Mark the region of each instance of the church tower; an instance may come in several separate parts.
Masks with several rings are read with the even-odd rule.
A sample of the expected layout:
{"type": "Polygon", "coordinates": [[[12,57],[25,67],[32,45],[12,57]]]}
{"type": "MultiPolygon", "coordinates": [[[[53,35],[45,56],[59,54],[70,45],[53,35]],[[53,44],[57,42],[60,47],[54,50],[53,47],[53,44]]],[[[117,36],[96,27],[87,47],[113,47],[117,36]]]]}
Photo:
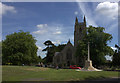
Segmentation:
{"type": "Polygon", "coordinates": [[[83,40],[84,36],[87,34],[86,31],[86,20],[85,15],[82,23],[81,21],[79,24],[77,17],[76,18],[75,22],[74,35],[74,44],[75,50],[78,44],[78,41],[81,40],[83,40]]]}

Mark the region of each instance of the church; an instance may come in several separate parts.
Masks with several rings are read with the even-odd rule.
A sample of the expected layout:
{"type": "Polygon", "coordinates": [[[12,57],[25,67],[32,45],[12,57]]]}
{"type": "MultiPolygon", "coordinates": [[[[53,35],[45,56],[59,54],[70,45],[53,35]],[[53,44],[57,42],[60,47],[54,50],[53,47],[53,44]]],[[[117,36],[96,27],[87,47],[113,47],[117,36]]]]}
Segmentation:
{"type": "Polygon", "coordinates": [[[78,21],[77,17],[76,17],[74,29],[74,47],[72,44],[70,41],[71,40],[69,40],[64,48],[61,52],[55,52],[54,56],[53,57],[53,63],[56,67],[57,64],[59,67],[66,68],[70,66],[71,65],[76,65],[82,62],[80,61],[79,57],[76,57],[75,55],[76,49],[78,45],[78,41],[81,40],[83,40],[84,36],[87,34],[86,29],[86,20],[85,15],[83,21],[84,22],[78,22],[78,21]]]}

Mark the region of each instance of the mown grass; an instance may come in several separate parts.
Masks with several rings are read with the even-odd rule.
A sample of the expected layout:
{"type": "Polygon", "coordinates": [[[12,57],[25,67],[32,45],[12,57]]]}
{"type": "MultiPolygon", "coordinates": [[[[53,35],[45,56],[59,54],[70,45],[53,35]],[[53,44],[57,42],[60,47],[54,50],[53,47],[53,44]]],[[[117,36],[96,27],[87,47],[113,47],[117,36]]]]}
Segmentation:
{"type": "Polygon", "coordinates": [[[29,66],[3,66],[2,69],[2,80],[5,81],[77,81],[84,80],[103,78],[118,77],[118,72],[108,71],[76,71],[72,69],[59,69],[59,70],[48,68],[37,67],[29,66]]]}

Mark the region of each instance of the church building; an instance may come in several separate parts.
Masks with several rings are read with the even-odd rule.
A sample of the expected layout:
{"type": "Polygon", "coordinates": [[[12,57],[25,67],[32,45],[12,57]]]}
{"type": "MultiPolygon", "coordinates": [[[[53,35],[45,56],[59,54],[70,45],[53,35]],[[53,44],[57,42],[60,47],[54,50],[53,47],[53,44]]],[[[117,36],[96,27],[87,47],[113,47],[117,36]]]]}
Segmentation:
{"type": "Polygon", "coordinates": [[[53,63],[55,66],[58,65],[63,68],[69,67],[71,65],[76,65],[82,62],[80,61],[79,57],[76,57],[75,55],[76,49],[78,45],[78,41],[81,40],[83,40],[84,36],[87,34],[86,29],[86,20],[85,15],[83,21],[84,22],[78,22],[78,21],[77,17],[76,17],[74,29],[74,47],[72,44],[70,41],[71,40],[69,40],[64,48],[61,52],[55,52],[54,56],[53,57],[53,63]]]}

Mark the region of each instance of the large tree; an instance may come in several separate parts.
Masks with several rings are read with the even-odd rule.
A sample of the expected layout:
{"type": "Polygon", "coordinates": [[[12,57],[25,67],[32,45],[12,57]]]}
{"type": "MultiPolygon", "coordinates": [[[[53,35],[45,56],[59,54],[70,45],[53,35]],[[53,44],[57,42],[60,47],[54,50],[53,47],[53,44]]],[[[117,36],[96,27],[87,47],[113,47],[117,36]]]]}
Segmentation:
{"type": "Polygon", "coordinates": [[[55,45],[49,40],[48,40],[44,42],[44,45],[47,47],[41,51],[47,51],[46,57],[43,59],[44,63],[51,63],[53,61],[53,57],[54,53],[55,49],[54,51],[55,45]]]}
{"type": "Polygon", "coordinates": [[[2,45],[2,51],[3,57],[2,55],[3,63],[3,64],[10,63],[12,63],[14,65],[22,65],[20,64],[31,65],[29,64],[37,62],[38,59],[37,54],[37,49],[38,49],[35,43],[36,43],[36,40],[34,38],[29,32],[19,31],[17,34],[15,31],[15,33],[8,35],[7,35],[5,40],[3,40],[2,45]]]}
{"type": "Polygon", "coordinates": [[[87,38],[90,43],[90,47],[91,49],[90,50],[91,58],[93,62],[93,65],[99,66],[104,64],[106,59],[105,58],[106,55],[113,55],[113,49],[109,46],[108,45],[109,41],[110,43],[112,39],[112,35],[108,33],[106,33],[104,32],[105,28],[101,27],[95,27],[89,26],[88,29],[88,33],[87,38]]]}
{"type": "Polygon", "coordinates": [[[90,58],[92,61],[94,66],[99,66],[104,64],[106,59],[105,58],[106,55],[113,55],[113,51],[111,47],[108,46],[108,42],[110,42],[112,38],[112,35],[109,34],[104,32],[105,29],[102,27],[97,27],[89,26],[87,29],[87,36],[82,40],[81,41],[83,42],[80,42],[77,48],[77,55],[75,56],[81,56],[81,57],[85,56],[85,58],[87,54],[86,53],[88,48],[87,47],[89,41],[90,43],[90,58]],[[82,49],[83,48],[85,49],[82,49]],[[81,49],[83,50],[80,50],[81,49]]]}

